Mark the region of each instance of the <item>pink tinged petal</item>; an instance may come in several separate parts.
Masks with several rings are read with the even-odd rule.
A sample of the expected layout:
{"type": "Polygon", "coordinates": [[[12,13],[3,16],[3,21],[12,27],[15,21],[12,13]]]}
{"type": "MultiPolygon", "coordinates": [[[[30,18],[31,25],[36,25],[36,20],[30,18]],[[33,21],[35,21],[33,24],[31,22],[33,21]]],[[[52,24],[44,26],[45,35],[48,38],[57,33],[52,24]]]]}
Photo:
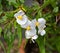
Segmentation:
{"type": "Polygon", "coordinates": [[[46,24],[46,20],[43,18],[39,18],[38,21],[40,24],[41,25],[42,23],[42,25],[46,24]]]}

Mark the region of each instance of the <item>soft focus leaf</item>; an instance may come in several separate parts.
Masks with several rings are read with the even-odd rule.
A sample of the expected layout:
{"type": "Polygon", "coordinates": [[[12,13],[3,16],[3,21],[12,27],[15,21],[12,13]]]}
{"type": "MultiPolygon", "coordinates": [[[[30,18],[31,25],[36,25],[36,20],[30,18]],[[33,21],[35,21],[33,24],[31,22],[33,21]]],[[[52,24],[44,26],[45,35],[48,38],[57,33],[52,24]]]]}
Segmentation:
{"type": "Polygon", "coordinates": [[[36,41],[38,44],[40,53],[45,53],[45,44],[44,37],[39,36],[39,37],[36,41]]]}
{"type": "Polygon", "coordinates": [[[4,46],[2,42],[0,40],[0,44],[4,51],[6,53],[6,51],[4,46]]]}
{"type": "Polygon", "coordinates": [[[53,10],[53,12],[57,13],[59,10],[58,6],[57,8],[56,6],[53,10]]]}
{"type": "Polygon", "coordinates": [[[17,33],[19,40],[18,48],[19,47],[20,47],[22,40],[22,30],[20,26],[18,25],[17,33]]]}
{"type": "Polygon", "coordinates": [[[22,4],[23,2],[24,4],[24,0],[20,0],[22,4]]]}
{"type": "Polygon", "coordinates": [[[2,28],[0,26],[0,34],[2,32],[2,28]]]}

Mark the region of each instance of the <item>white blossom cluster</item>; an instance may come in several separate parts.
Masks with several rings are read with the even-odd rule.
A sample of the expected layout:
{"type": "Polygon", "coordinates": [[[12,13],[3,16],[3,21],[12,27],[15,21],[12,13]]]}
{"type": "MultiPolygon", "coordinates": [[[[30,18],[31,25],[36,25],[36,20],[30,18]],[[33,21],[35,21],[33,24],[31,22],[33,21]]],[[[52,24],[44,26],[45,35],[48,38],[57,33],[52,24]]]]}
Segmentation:
{"type": "Polygon", "coordinates": [[[39,18],[38,20],[34,19],[33,20],[29,20],[25,13],[21,10],[15,14],[14,17],[15,17],[17,22],[21,27],[26,29],[25,33],[26,39],[30,39],[34,42],[33,40],[36,40],[38,37],[37,33],[36,35],[37,30],[36,32],[36,27],[38,27],[38,34],[42,35],[41,36],[45,35],[46,31],[44,29],[46,26],[45,27],[46,21],[44,18],[39,18]]]}

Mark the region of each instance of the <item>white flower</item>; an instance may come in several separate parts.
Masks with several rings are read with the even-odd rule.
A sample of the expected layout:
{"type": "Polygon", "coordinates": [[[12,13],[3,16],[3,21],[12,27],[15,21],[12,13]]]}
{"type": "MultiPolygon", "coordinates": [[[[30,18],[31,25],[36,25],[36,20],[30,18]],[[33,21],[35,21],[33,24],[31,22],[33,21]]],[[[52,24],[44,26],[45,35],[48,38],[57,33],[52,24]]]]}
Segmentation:
{"type": "Polygon", "coordinates": [[[36,30],[34,29],[30,29],[32,30],[26,30],[25,35],[27,39],[29,39],[35,36],[36,34],[36,30]]]}
{"type": "Polygon", "coordinates": [[[34,44],[34,40],[35,40],[39,37],[35,34],[37,33],[36,30],[36,25],[38,28],[38,34],[40,34],[42,36],[46,33],[44,29],[46,26],[45,27],[46,21],[44,18],[39,18],[37,21],[36,19],[32,20],[33,21],[28,20],[28,18],[22,10],[21,10],[15,14],[14,17],[15,17],[18,24],[20,24],[21,27],[26,29],[25,34],[25,35],[27,39],[31,39],[33,42],[34,44]]]}
{"type": "Polygon", "coordinates": [[[27,29],[25,33],[26,39],[31,39],[33,42],[34,44],[34,39],[35,41],[38,37],[36,34],[36,29],[33,29],[28,31],[27,29]]]}
{"type": "Polygon", "coordinates": [[[15,17],[18,24],[23,25],[27,22],[28,18],[22,10],[21,10],[15,14],[14,17],[15,17]]]}
{"type": "Polygon", "coordinates": [[[39,37],[36,35],[36,31],[35,27],[32,22],[28,20],[28,22],[24,25],[20,26],[26,29],[25,35],[26,37],[26,39],[31,39],[34,43],[33,38],[35,40],[39,37]]]}
{"type": "Polygon", "coordinates": [[[46,33],[44,29],[46,26],[45,27],[46,21],[44,18],[39,18],[38,20],[34,19],[33,21],[32,19],[32,22],[36,28],[37,25],[38,29],[38,34],[41,34],[41,36],[45,35],[45,33],[46,33]]]}

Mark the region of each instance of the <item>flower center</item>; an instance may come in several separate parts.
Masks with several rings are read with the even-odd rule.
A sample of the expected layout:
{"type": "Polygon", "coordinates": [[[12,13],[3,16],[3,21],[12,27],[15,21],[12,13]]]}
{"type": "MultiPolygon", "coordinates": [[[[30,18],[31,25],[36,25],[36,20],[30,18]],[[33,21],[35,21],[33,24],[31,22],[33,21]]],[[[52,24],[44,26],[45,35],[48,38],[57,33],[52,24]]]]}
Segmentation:
{"type": "Polygon", "coordinates": [[[27,26],[26,30],[31,30],[31,27],[29,26],[27,26]]]}
{"type": "Polygon", "coordinates": [[[39,22],[36,22],[35,25],[38,26],[39,26],[39,22]]]}
{"type": "Polygon", "coordinates": [[[18,16],[18,19],[21,20],[22,20],[22,16],[18,16]]]}

